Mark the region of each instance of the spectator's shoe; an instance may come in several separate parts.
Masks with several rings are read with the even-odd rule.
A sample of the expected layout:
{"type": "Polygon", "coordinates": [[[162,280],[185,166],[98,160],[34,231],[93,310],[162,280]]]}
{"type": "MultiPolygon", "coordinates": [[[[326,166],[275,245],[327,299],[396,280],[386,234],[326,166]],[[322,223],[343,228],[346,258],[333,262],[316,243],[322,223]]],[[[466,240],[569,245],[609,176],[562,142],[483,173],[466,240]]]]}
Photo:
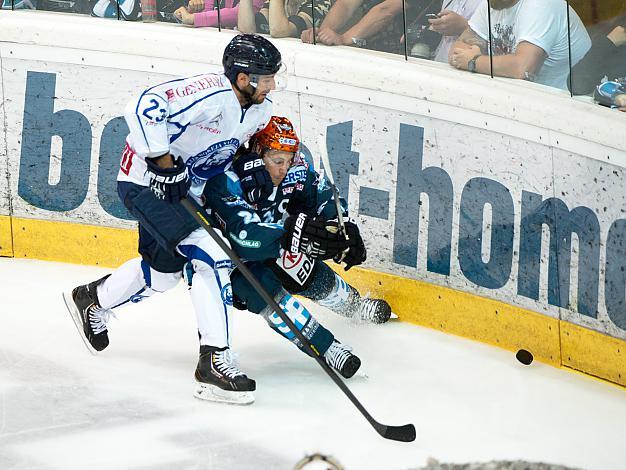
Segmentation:
{"type": "Polygon", "coordinates": [[[107,309],[103,309],[99,304],[97,293],[97,286],[101,284],[109,275],[86,285],[82,285],[75,288],[71,291],[63,294],[64,301],[74,323],[80,334],[81,338],[90,352],[94,354],[105,349],[109,344],[107,325],[110,316],[114,315],[112,311],[107,309]]]}
{"type": "Polygon", "coordinates": [[[233,360],[232,353],[228,347],[220,348],[202,345],[200,349],[200,355],[195,374],[197,385],[194,396],[201,399],[212,401],[243,405],[254,403],[255,380],[249,378],[239,370],[233,360]]]}
{"type": "Polygon", "coordinates": [[[337,371],[345,378],[351,378],[357,371],[360,367],[361,363],[360,359],[356,355],[352,354],[352,348],[335,340],[324,354],[324,357],[328,365],[337,371]]]}

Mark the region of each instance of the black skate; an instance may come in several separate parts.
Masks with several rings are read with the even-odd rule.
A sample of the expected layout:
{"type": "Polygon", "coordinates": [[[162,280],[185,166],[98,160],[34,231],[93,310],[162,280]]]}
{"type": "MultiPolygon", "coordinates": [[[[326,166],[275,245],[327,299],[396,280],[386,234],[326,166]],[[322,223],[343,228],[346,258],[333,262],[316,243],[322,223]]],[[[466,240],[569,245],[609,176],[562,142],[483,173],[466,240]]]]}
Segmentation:
{"type": "Polygon", "coordinates": [[[353,349],[349,346],[343,344],[336,340],[335,339],[324,355],[324,357],[328,365],[330,366],[338,372],[345,378],[351,378],[357,371],[360,368],[361,362],[359,358],[350,351],[353,349]]]}
{"type": "Polygon", "coordinates": [[[389,305],[385,300],[379,299],[361,298],[359,302],[356,316],[364,321],[368,321],[372,323],[381,324],[387,322],[391,316],[391,309],[389,305]]]}
{"type": "Polygon", "coordinates": [[[109,344],[108,333],[106,326],[109,318],[114,312],[100,307],[97,296],[97,286],[103,282],[109,275],[89,284],[79,286],[73,289],[71,293],[63,293],[63,297],[67,308],[82,339],[90,352],[95,355],[97,351],[103,351],[109,344]]]}
{"type": "Polygon", "coordinates": [[[254,402],[254,392],[256,388],[255,380],[249,378],[238,369],[233,360],[231,351],[228,347],[222,348],[201,345],[199,361],[195,373],[197,387],[194,396],[201,399],[234,404],[250,404],[254,402]]]}

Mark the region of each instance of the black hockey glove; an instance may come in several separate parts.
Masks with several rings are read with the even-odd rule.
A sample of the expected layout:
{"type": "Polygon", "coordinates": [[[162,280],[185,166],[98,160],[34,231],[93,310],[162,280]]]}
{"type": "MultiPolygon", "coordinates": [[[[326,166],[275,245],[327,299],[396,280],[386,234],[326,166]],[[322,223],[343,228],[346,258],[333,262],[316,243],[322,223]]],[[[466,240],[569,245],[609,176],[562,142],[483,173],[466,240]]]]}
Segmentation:
{"type": "Polygon", "coordinates": [[[336,257],[350,246],[343,236],[339,234],[337,222],[329,221],[321,217],[312,218],[304,213],[296,215],[291,215],[285,220],[284,227],[286,232],[281,239],[281,245],[284,249],[293,253],[297,253],[301,252],[314,259],[330,259],[336,257]]]}
{"type": "Polygon", "coordinates": [[[296,215],[299,213],[303,212],[309,215],[314,215],[316,212],[316,201],[312,198],[307,198],[307,194],[305,181],[298,181],[293,185],[293,190],[289,197],[289,201],[286,207],[286,213],[290,215],[296,215]]]}
{"type": "Polygon", "coordinates": [[[344,224],[348,240],[347,242],[349,246],[347,250],[334,257],[334,261],[338,263],[345,262],[344,270],[348,271],[351,267],[362,264],[366,260],[367,254],[366,248],[365,246],[358,227],[353,221],[345,221],[344,224]]]}
{"type": "Polygon", "coordinates": [[[147,173],[150,179],[149,187],[157,198],[172,203],[177,202],[186,196],[191,184],[187,168],[183,161],[182,157],[179,156],[174,162],[174,168],[160,168],[151,158],[146,158],[147,168],[147,173]]]}
{"type": "Polygon", "coordinates": [[[262,158],[256,152],[251,152],[240,155],[233,163],[233,169],[239,178],[245,200],[251,204],[257,204],[267,199],[273,193],[273,184],[270,176],[266,169],[262,158]]]}

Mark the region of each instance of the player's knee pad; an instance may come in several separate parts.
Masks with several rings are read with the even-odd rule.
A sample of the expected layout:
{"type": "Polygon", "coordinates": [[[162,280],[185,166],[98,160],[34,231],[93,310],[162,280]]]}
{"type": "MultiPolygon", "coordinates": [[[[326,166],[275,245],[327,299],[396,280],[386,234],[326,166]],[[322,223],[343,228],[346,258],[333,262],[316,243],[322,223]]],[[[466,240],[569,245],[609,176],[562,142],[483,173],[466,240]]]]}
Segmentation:
{"type": "MultiPolygon", "coordinates": [[[[231,273],[231,279],[233,294],[239,309],[246,309],[251,312],[259,314],[267,305],[259,293],[245,278],[238,268],[231,273]]],[[[274,298],[282,290],[281,283],[271,269],[261,263],[254,262],[245,264],[259,282],[268,292],[274,298]]]]}
{"type": "MultiPolygon", "coordinates": [[[[320,324],[311,314],[306,307],[290,294],[283,290],[274,297],[283,311],[296,327],[317,351],[322,356],[332,343],[334,339],[332,333],[320,324]]],[[[304,352],[310,355],[309,347],[304,347],[296,335],[277,313],[268,305],[261,313],[271,327],[277,332],[289,340],[304,352]]]]}

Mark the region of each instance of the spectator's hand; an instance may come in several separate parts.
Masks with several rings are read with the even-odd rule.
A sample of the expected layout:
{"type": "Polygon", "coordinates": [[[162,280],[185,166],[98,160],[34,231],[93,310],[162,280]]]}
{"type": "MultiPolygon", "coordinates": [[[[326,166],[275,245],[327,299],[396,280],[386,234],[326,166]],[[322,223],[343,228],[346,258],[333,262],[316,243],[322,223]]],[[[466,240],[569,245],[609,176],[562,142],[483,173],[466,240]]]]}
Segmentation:
{"type": "Polygon", "coordinates": [[[176,18],[184,24],[189,25],[194,25],[194,15],[188,11],[186,7],[181,7],[176,10],[173,13],[176,18]]]}
{"type": "Polygon", "coordinates": [[[344,41],[343,35],[337,33],[329,28],[323,28],[318,31],[317,38],[321,43],[331,46],[334,45],[349,45],[350,43],[346,44],[344,41]]]}
{"type": "Polygon", "coordinates": [[[189,2],[187,8],[188,12],[193,13],[200,12],[204,10],[205,5],[204,0],[189,0],[189,2]]]}
{"type": "Polygon", "coordinates": [[[618,107],[619,111],[626,112],[626,94],[620,94],[615,97],[615,103],[618,107]]]}
{"type": "Polygon", "coordinates": [[[304,30],[301,34],[301,38],[302,42],[312,44],[314,39],[313,34],[313,28],[311,28],[304,30]]]}
{"type": "Polygon", "coordinates": [[[626,45],[626,28],[623,26],[618,26],[612,30],[607,36],[609,40],[615,44],[615,46],[620,47],[626,45]]]}
{"type": "Polygon", "coordinates": [[[482,53],[479,47],[475,45],[467,48],[463,47],[457,47],[453,49],[450,55],[449,61],[452,66],[458,69],[463,70],[468,70],[468,62],[476,56],[482,53]]]}
{"type": "Polygon", "coordinates": [[[468,24],[467,20],[459,14],[449,10],[442,10],[439,14],[440,18],[429,19],[430,27],[431,29],[444,35],[445,36],[459,36],[466,28],[468,24]]]}

